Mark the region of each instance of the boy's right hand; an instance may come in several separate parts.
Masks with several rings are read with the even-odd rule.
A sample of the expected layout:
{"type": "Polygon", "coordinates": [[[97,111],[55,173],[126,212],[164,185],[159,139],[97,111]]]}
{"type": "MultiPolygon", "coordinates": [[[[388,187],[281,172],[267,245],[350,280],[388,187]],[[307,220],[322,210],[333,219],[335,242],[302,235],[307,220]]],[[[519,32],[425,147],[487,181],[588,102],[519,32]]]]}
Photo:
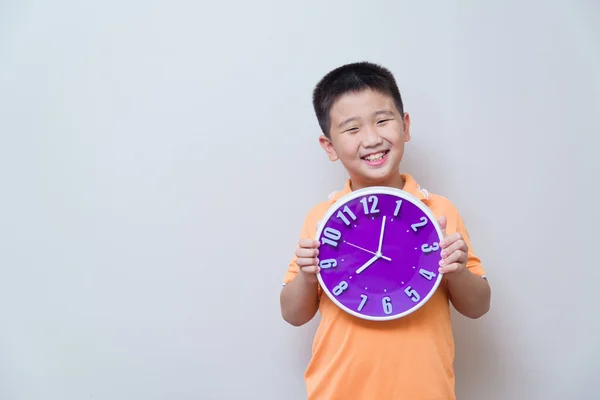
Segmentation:
{"type": "Polygon", "coordinates": [[[319,253],[318,249],[320,242],[316,240],[308,239],[299,239],[299,246],[296,250],[296,262],[300,269],[300,273],[305,280],[310,283],[317,283],[317,278],[316,274],[320,271],[318,255],[319,253]]]}

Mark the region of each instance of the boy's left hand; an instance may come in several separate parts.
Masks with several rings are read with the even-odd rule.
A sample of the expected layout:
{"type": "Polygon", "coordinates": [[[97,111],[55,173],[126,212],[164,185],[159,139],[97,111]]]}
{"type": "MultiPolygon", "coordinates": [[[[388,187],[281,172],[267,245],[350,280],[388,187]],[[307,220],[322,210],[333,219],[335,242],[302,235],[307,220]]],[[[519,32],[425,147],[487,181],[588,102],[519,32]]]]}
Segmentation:
{"type": "Polygon", "coordinates": [[[449,279],[459,275],[466,270],[468,255],[468,247],[459,232],[456,232],[448,236],[446,230],[447,218],[442,216],[438,218],[438,222],[442,230],[444,238],[440,243],[442,260],[440,260],[440,265],[439,272],[445,274],[449,279]]]}

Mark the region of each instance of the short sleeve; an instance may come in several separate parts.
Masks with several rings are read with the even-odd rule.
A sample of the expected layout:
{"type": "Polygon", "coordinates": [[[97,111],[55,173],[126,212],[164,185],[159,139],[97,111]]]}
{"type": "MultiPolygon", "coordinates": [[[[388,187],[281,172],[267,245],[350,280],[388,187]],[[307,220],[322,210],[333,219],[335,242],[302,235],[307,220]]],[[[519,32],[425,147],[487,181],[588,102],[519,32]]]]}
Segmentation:
{"type": "MultiPolygon", "coordinates": [[[[283,286],[292,281],[296,276],[299,270],[299,268],[296,262],[297,257],[294,250],[294,254],[288,265],[287,271],[285,272],[283,280],[283,286]]],[[[307,227],[308,217],[304,222],[298,239],[310,238],[310,234],[307,227]]],[[[296,245],[296,249],[299,247],[296,245]]]]}
{"type": "Polygon", "coordinates": [[[483,278],[486,278],[486,272],[482,266],[481,261],[474,251],[468,231],[460,214],[457,213],[456,227],[456,231],[460,233],[468,248],[468,252],[467,267],[470,272],[483,278]]]}
{"type": "MultiPolygon", "coordinates": [[[[312,239],[316,236],[317,225],[319,224],[319,220],[322,216],[327,206],[327,203],[323,203],[314,207],[305,218],[299,237],[299,239],[312,239]]],[[[297,275],[299,271],[299,268],[296,262],[296,258],[295,251],[289,263],[283,278],[282,286],[284,286],[293,280],[297,275]]],[[[317,291],[319,298],[322,293],[322,289],[318,283],[317,286],[317,291]]],[[[296,244],[296,249],[299,247],[296,244]]]]}

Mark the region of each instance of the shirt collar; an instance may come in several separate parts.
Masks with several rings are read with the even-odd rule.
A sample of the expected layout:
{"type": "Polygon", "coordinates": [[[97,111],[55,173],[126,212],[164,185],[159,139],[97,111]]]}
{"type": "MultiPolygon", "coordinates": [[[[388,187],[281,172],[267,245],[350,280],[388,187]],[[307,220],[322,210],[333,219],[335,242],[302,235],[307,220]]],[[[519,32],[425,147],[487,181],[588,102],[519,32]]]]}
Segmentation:
{"type": "MultiPolygon", "coordinates": [[[[421,201],[425,201],[429,199],[429,192],[425,189],[421,188],[411,175],[407,174],[400,174],[405,183],[402,190],[416,197],[421,201]]],[[[344,196],[352,192],[350,184],[351,183],[350,179],[347,179],[343,189],[339,191],[330,194],[329,199],[335,202],[344,196]]]]}

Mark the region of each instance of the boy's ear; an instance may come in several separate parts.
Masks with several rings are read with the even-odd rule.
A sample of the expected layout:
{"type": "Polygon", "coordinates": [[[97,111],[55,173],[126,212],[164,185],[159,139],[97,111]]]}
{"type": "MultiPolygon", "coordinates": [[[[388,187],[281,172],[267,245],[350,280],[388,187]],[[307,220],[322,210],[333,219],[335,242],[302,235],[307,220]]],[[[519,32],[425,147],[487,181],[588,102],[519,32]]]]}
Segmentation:
{"type": "Polygon", "coordinates": [[[409,114],[406,112],[404,113],[403,122],[403,131],[404,141],[406,142],[410,141],[410,118],[409,114]]]}
{"type": "Polygon", "coordinates": [[[338,156],[333,145],[333,144],[330,139],[323,135],[322,134],[319,138],[319,142],[321,146],[326,152],[328,156],[328,157],[332,162],[337,161],[339,157],[338,156]]]}

